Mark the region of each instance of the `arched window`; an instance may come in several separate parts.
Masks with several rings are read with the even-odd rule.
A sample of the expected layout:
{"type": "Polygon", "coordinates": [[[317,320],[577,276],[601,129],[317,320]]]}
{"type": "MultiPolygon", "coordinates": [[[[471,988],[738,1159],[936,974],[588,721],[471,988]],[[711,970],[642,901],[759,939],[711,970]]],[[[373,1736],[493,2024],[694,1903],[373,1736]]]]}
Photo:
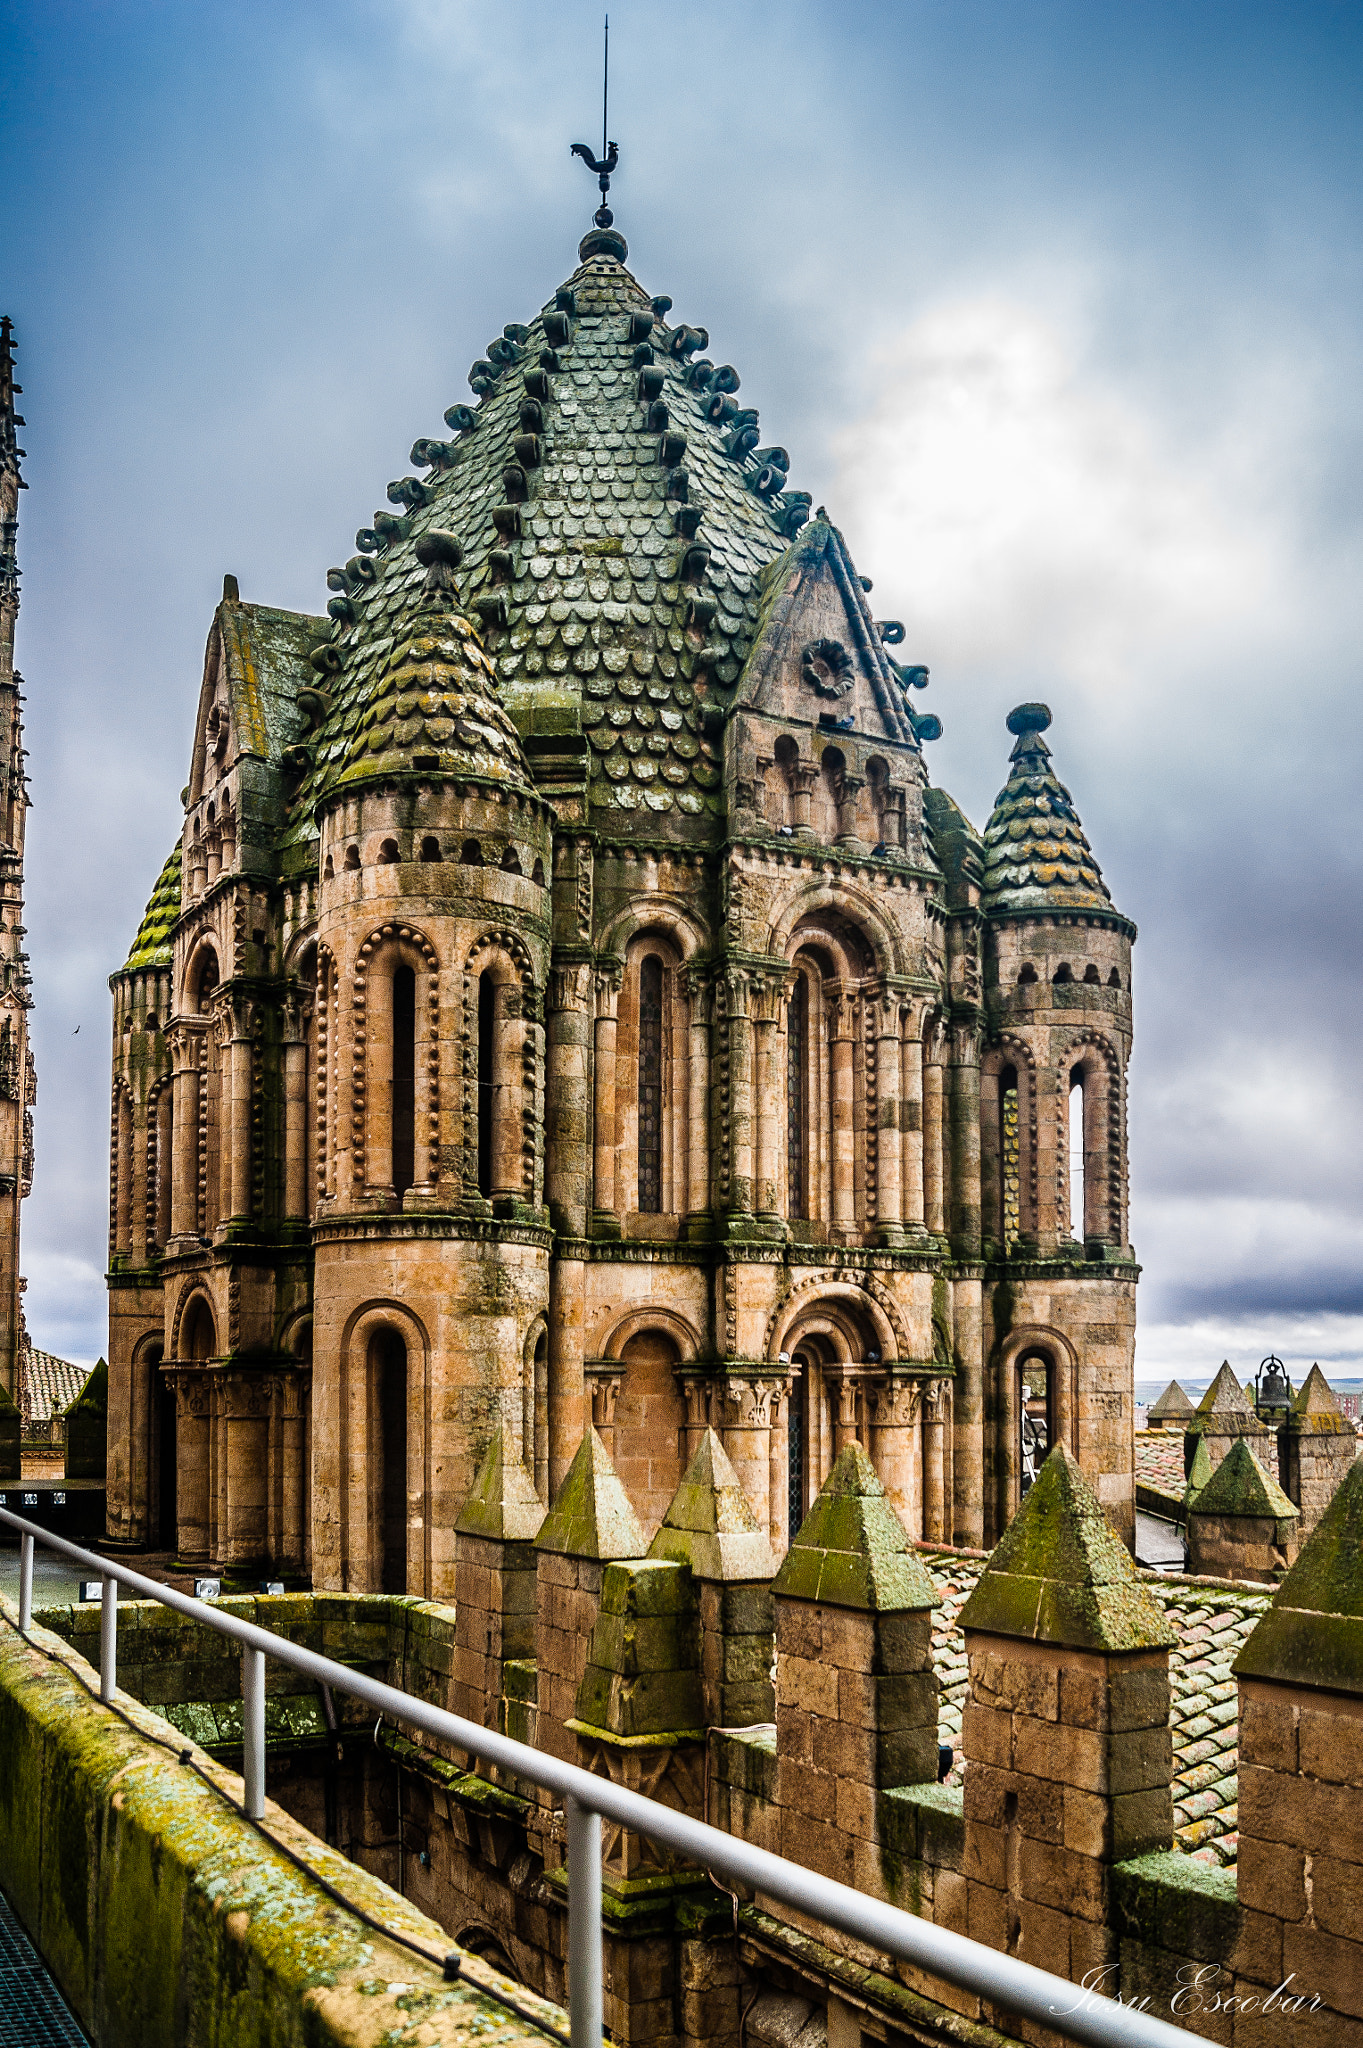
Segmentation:
{"type": "Polygon", "coordinates": [[[394,970],[392,992],[392,1186],[399,1197],[415,1182],[415,1037],[416,977],[413,968],[403,965],[394,970]]]}
{"type": "Polygon", "coordinates": [[[1086,1236],[1085,1135],[1085,1078],[1082,1068],[1077,1067],[1071,1072],[1068,1102],[1068,1162],[1069,1168],[1070,1236],[1074,1242],[1083,1242],[1086,1236]]]}
{"type": "Polygon", "coordinates": [[[789,1217],[801,1220],[807,1219],[810,1212],[808,1166],[807,1128],[809,1111],[810,1051],[810,1009],[808,979],[799,973],[789,999],[787,1013],[787,1193],[789,1217]]]}
{"type": "Polygon", "coordinates": [[[999,1078],[1000,1104],[1000,1189],[1001,1201],[1000,1234],[1006,1251],[1017,1243],[1021,1228],[1020,1121],[1018,1078],[1016,1069],[1010,1066],[1003,1069],[999,1078]]]}
{"type": "Polygon", "coordinates": [[[198,1294],[185,1310],[179,1342],[180,1358],[195,1363],[203,1363],[216,1355],[217,1348],[214,1318],[207,1300],[198,1294]]]}
{"type": "Polygon", "coordinates": [[[664,970],[662,960],[650,953],[640,964],[637,1079],[638,1095],[638,1212],[656,1214],[662,1210],[663,1035],[664,970]]]}
{"type": "Polygon", "coordinates": [[[624,1370],[615,1407],[613,1461],[648,1538],[656,1532],[676,1490],[684,1468],[684,1406],[676,1375],[679,1353],[674,1339],[664,1330],[646,1330],[629,1337],[619,1354],[624,1370]]]}
{"type": "Polygon", "coordinates": [[[1024,1354],[1017,1364],[1017,1411],[1019,1436],[1017,1449],[1019,1498],[1024,1497],[1031,1488],[1054,1443],[1054,1369],[1051,1361],[1041,1352],[1024,1354]]]}
{"type": "Polygon", "coordinates": [[[493,1139],[495,1108],[495,1029],[496,977],[490,968],[480,975],[478,984],[477,1043],[478,1187],[482,1195],[490,1197],[493,1189],[493,1139]]]}
{"type": "Polygon", "coordinates": [[[370,1366],[376,1398],[381,1469],[379,1547],[380,1587],[384,1593],[405,1593],[407,1589],[408,1484],[407,1467],[408,1431],[408,1362],[406,1344],[394,1330],[380,1330],[370,1342],[370,1366]]]}

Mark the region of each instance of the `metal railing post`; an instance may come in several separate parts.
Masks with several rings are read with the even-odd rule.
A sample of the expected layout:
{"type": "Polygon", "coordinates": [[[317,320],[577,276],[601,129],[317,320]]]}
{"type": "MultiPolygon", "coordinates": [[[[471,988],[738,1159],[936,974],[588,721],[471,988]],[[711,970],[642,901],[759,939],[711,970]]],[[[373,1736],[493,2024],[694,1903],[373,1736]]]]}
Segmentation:
{"type": "Polygon", "coordinates": [[[568,1795],[564,1800],[568,1846],[569,1970],[568,2002],[572,2048],[601,2048],[603,2024],[602,1911],[601,1886],[601,1817],[568,1795]]]}
{"type": "Polygon", "coordinates": [[[27,1633],[31,1627],[35,1547],[33,1537],[25,1534],[21,1537],[20,1554],[19,1625],[21,1631],[27,1633]]]}
{"type": "Polygon", "coordinates": [[[117,1604],[118,1582],[110,1577],[103,1577],[101,1584],[100,1648],[100,1699],[105,1702],[112,1701],[117,1681],[117,1604]]]}
{"type": "Polygon", "coordinates": [[[265,1788],[265,1656],[263,1652],[248,1648],[242,1652],[243,1755],[244,1810],[248,1818],[258,1821],[264,1817],[265,1788]]]}

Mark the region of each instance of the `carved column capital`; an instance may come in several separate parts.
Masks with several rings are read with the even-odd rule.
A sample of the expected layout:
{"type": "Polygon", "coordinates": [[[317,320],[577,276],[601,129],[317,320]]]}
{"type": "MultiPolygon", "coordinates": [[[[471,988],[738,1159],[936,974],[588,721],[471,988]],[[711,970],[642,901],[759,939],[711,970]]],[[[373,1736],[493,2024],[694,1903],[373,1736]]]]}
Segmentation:
{"type": "Polygon", "coordinates": [[[911,1428],[918,1418],[923,1392],[923,1382],[911,1378],[892,1374],[873,1385],[871,1390],[875,1408],[875,1423],[878,1428],[911,1428]]]}

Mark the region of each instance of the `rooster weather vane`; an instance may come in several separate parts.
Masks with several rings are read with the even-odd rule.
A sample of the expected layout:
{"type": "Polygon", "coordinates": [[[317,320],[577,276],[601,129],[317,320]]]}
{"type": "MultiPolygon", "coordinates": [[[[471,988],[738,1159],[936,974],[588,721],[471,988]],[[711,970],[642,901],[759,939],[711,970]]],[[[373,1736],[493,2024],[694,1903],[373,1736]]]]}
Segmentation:
{"type": "Polygon", "coordinates": [[[570,154],[579,157],[599,181],[602,203],[593,217],[595,226],[604,229],[613,226],[613,215],[607,201],[611,177],[618,165],[619,151],[616,142],[607,140],[608,114],[609,20],[606,15],[604,36],[602,153],[598,159],[589,145],[579,142],[571,145],[570,154]]]}

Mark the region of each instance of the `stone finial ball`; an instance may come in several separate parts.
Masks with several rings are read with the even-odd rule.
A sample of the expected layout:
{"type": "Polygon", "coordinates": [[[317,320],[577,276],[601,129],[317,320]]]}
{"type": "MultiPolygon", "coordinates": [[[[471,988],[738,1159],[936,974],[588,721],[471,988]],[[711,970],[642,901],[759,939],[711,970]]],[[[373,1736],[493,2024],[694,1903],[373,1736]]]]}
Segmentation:
{"type": "Polygon", "coordinates": [[[1033,702],[1018,706],[1009,713],[1006,720],[1007,730],[1019,737],[1029,732],[1043,733],[1052,723],[1052,713],[1045,703],[1033,702]]]}
{"type": "Polygon", "coordinates": [[[418,561],[427,568],[439,563],[452,568],[459,566],[462,560],[462,544],[452,532],[432,528],[415,541],[415,551],[418,561]]]}

